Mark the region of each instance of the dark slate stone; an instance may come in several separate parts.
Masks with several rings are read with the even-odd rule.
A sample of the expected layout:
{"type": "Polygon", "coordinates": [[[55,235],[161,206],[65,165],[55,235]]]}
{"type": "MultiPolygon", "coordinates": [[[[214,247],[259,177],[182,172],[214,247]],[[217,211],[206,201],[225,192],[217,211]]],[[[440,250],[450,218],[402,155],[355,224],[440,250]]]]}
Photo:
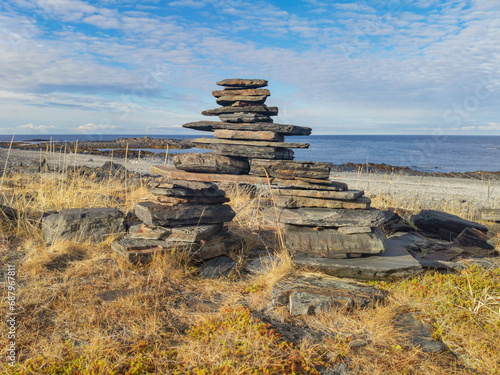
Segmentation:
{"type": "Polygon", "coordinates": [[[477,247],[485,249],[494,249],[496,245],[497,240],[490,238],[482,232],[476,229],[470,228],[465,228],[459,235],[456,239],[459,244],[463,246],[473,247],[477,247]]]}
{"type": "Polygon", "coordinates": [[[46,243],[51,244],[59,239],[70,239],[84,242],[88,240],[95,242],[100,242],[106,239],[109,235],[121,233],[125,232],[124,221],[124,214],[120,210],[113,208],[90,208],[88,209],[80,208],[62,210],[56,214],[50,215],[42,219],[42,234],[46,243]]]}
{"type": "Polygon", "coordinates": [[[454,215],[443,212],[432,210],[423,210],[417,215],[411,216],[410,221],[414,223],[419,229],[427,232],[439,234],[443,239],[448,240],[455,238],[466,228],[473,228],[487,234],[488,229],[484,226],[478,223],[466,220],[454,215]]]}
{"type": "Polygon", "coordinates": [[[402,344],[408,344],[412,347],[418,347],[423,351],[429,353],[438,353],[444,351],[445,347],[441,341],[435,341],[432,337],[432,325],[421,322],[412,312],[399,315],[396,320],[396,327],[402,332],[408,335],[408,341],[402,344]]]}
{"type": "Polygon", "coordinates": [[[231,272],[236,266],[236,262],[228,256],[223,255],[208,260],[201,266],[200,275],[201,278],[210,279],[214,279],[228,276],[231,272]]]}

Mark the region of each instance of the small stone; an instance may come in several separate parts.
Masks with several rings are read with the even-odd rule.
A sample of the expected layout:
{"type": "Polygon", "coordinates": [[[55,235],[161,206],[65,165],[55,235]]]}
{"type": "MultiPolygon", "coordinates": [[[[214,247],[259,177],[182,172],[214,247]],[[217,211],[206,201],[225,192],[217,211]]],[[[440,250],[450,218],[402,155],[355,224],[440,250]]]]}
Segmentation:
{"type": "Polygon", "coordinates": [[[268,116],[274,116],[278,115],[278,107],[268,107],[265,105],[251,105],[243,107],[230,106],[222,107],[214,109],[203,111],[201,114],[205,116],[217,116],[221,114],[236,113],[243,113],[241,112],[250,113],[257,113],[262,114],[268,116]]]}
{"type": "Polygon", "coordinates": [[[284,142],[284,136],[279,133],[267,131],[255,131],[233,130],[220,129],[214,131],[214,138],[225,139],[248,140],[267,141],[284,142]]]}
{"type": "Polygon", "coordinates": [[[216,100],[217,104],[224,106],[230,106],[236,103],[237,102],[243,102],[255,104],[262,104],[266,101],[267,97],[266,95],[257,96],[235,95],[225,95],[220,97],[216,100]]]}
{"type": "Polygon", "coordinates": [[[201,267],[200,277],[206,279],[215,279],[228,276],[231,272],[237,265],[235,261],[227,256],[224,255],[207,260],[201,267]]]}
{"type": "Polygon", "coordinates": [[[271,123],[274,121],[269,116],[261,114],[255,113],[234,113],[230,114],[220,114],[219,119],[224,122],[237,123],[246,123],[267,122],[271,123]]]}
{"type": "Polygon", "coordinates": [[[236,78],[233,78],[229,79],[225,79],[216,83],[217,85],[227,87],[238,88],[236,89],[245,88],[256,88],[263,87],[267,86],[268,82],[267,80],[259,79],[246,79],[236,78]]]}
{"type": "Polygon", "coordinates": [[[212,95],[217,98],[219,98],[225,96],[263,96],[267,97],[271,95],[270,91],[266,89],[228,89],[230,90],[224,89],[226,90],[220,90],[212,91],[212,95]]]}
{"type": "Polygon", "coordinates": [[[398,316],[396,320],[396,327],[402,332],[409,336],[407,342],[412,347],[417,347],[427,353],[438,353],[444,351],[445,347],[441,341],[435,341],[432,337],[432,325],[421,322],[413,313],[405,313],[398,316]]]}

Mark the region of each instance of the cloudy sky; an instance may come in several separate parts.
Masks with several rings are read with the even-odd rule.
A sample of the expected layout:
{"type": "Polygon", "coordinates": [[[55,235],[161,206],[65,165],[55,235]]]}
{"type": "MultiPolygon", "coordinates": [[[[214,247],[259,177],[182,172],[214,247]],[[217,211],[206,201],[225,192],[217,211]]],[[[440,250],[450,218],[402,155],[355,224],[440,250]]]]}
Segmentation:
{"type": "Polygon", "coordinates": [[[500,135],[500,0],[377,0],[355,1],[290,0],[258,1],[216,0],[95,0],[4,0],[0,5],[0,134],[21,134],[105,133],[110,134],[186,134],[181,124],[205,119],[200,112],[217,106],[211,94],[217,80],[235,77],[268,79],[272,95],[266,103],[281,108],[275,121],[313,127],[314,134],[449,134],[500,135]]]}

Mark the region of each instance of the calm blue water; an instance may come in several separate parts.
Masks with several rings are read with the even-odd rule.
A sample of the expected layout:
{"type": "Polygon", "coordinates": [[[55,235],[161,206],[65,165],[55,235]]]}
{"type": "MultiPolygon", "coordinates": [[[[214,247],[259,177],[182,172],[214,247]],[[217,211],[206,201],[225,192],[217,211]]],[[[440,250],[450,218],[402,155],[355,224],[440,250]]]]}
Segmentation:
{"type": "MultiPolygon", "coordinates": [[[[437,172],[471,172],[480,170],[489,171],[500,171],[500,136],[399,136],[377,135],[318,135],[305,137],[287,137],[285,141],[294,142],[306,142],[311,144],[309,149],[295,149],[295,160],[306,161],[321,161],[342,164],[346,162],[359,163],[383,163],[396,166],[404,166],[423,171],[428,164],[427,170],[437,172]]],[[[52,135],[53,141],[102,141],[125,137],[134,137],[138,135],[52,135]]],[[[153,138],[191,139],[199,137],[195,135],[147,135],[153,138]]],[[[50,139],[50,135],[18,135],[15,140],[50,139]]],[[[10,141],[12,136],[0,135],[0,141],[10,141]]],[[[210,136],[210,133],[200,132],[200,136],[210,136]]],[[[184,152],[193,150],[172,150],[172,152],[184,152]]]]}

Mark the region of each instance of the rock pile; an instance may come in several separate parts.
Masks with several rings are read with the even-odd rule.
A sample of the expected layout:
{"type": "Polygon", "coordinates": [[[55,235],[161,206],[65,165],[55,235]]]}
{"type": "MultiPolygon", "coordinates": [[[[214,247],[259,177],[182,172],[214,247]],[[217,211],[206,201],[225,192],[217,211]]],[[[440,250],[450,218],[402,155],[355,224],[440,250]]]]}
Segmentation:
{"type": "Polygon", "coordinates": [[[211,259],[225,254],[235,246],[239,245],[239,241],[227,231],[224,223],[232,220],[235,214],[231,207],[225,203],[230,202],[224,191],[211,183],[192,181],[180,181],[172,180],[167,183],[156,183],[151,189],[152,196],[135,206],[135,214],[141,222],[131,226],[127,234],[123,239],[112,244],[113,250],[131,260],[159,251],[172,250],[179,252],[186,252],[189,256],[199,260],[211,259]]]}
{"type": "MultiPolygon", "coordinates": [[[[219,116],[220,121],[203,121],[184,124],[185,128],[214,132],[214,138],[201,138],[191,141],[198,147],[209,147],[213,152],[202,154],[178,154],[173,159],[175,167],[152,167],[154,172],[173,178],[226,183],[234,182],[261,185],[271,185],[278,209],[278,220],[285,225],[286,248],[291,251],[315,257],[334,258],[358,257],[364,254],[378,254],[386,249],[384,234],[380,228],[384,220],[382,212],[370,208],[370,199],[363,196],[364,192],[359,190],[349,190],[346,184],[330,180],[330,163],[293,161],[293,148],[308,148],[310,144],[285,142],[285,135],[309,135],[312,129],[293,125],[276,124],[271,117],[278,115],[278,108],[264,105],[271,92],[265,88],[267,81],[260,79],[226,79],[216,83],[225,89],[211,92],[222,107],[202,112],[205,116],[219,116]]],[[[276,218],[273,208],[269,214],[276,218]]]]}

